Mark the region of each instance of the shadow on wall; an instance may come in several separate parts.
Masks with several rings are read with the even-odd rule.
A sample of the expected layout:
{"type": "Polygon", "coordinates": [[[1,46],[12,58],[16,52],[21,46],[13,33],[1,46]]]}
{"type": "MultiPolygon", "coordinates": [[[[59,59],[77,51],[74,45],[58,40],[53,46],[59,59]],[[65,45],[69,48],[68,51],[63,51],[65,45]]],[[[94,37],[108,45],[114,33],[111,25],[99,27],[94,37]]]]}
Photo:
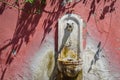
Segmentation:
{"type": "MultiPolygon", "coordinates": [[[[6,64],[10,64],[12,62],[13,58],[11,57],[13,53],[14,54],[18,53],[20,49],[24,42],[25,43],[27,44],[29,41],[30,36],[33,36],[35,32],[35,30],[40,18],[41,18],[42,13],[40,14],[35,14],[33,13],[37,11],[35,10],[40,10],[37,12],[41,11],[40,12],[42,11],[48,14],[46,19],[43,21],[43,25],[42,26],[44,30],[44,31],[41,43],[41,45],[44,40],[47,34],[51,31],[53,27],[52,26],[54,22],[55,26],[55,50],[57,53],[58,49],[57,51],[58,43],[57,44],[58,40],[58,29],[56,19],[57,21],[61,14],[63,14],[66,10],[66,13],[72,13],[72,11],[69,11],[69,8],[62,7],[60,3],[62,3],[62,0],[56,1],[58,0],[50,0],[51,7],[53,4],[54,6],[54,8],[50,11],[44,10],[45,6],[45,5],[41,4],[40,0],[38,1],[40,2],[36,1],[36,4],[32,5],[28,3],[25,4],[24,7],[23,11],[20,13],[19,11],[18,18],[18,19],[15,31],[13,35],[13,38],[9,40],[9,42],[0,48],[0,55],[3,53],[1,52],[7,48],[11,48],[11,51],[10,51],[6,61],[6,64]]],[[[96,8],[96,6],[100,4],[100,2],[104,1],[104,4],[108,2],[110,2],[110,5],[105,6],[102,11],[102,15],[101,13],[100,18],[101,20],[104,19],[106,14],[115,11],[115,7],[114,7],[116,0],[93,0],[89,1],[91,2],[90,10],[89,12],[87,21],[89,21],[90,18],[92,14],[95,14],[96,8]]],[[[0,4],[0,14],[2,14],[5,9],[6,4],[5,3],[1,3],[3,4],[0,4]]],[[[1,77],[1,80],[3,80],[6,69],[7,71],[7,66],[3,71],[3,73],[1,77]]],[[[81,0],[79,1],[84,3],[83,4],[87,5],[89,0],[81,0]]],[[[76,3],[71,6],[74,7],[76,3]]]]}
{"type": "Polygon", "coordinates": [[[116,0],[113,0],[110,5],[104,7],[102,13],[100,17],[101,20],[104,19],[106,14],[109,13],[113,13],[111,12],[115,11],[115,6],[114,6],[116,2],[116,0]]]}
{"type": "Polygon", "coordinates": [[[11,6],[15,8],[19,8],[19,5],[17,1],[18,0],[10,2],[12,1],[10,0],[0,0],[0,15],[2,15],[5,9],[9,8],[10,10],[11,8],[11,6]]]}
{"type": "Polygon", "coordinates": [[[0,6],[0,15],[4,12],[6,5],[5,3],[1,3],[0,6]]]}
{"type": "MultiPolygon", "coordinates": [[[[115,11],[115,6],[114,6],[117,0],[93,0],[91,1],[90,2],[90,9],[89,14],[87,19],[87,23],[88,22],[92,14],[96,14],[95,13],[98,7],[96,7],[102,4],[100,3],[104,3],[104,8],[103,6],[102,12],[99,18],[100,20],[104,19],[106,14],[109,13],[113,13],[111,12],[115,11]],[[109,3],[109,5],[105,5],[108,3],[109,3]]],[[[89,5],[89,0],[81,0],[83,4],[87,5],[88,3],[89,5]]]]}
{"type": "MultiPolygon", "coordinates": [[[[18,12],[19,10],[18,15],[18,19],[15,31],[13,35],[13,38],[9,40],[9,42],[1,47],[0,50],[0,55],[2,55],[2,51],[8,48],[10,48],[10,52],[6,54],[8,54],[8,56],[5,64],[8,65],[10,65],[13,59],[12,55],[14,55],[19,52],[20,49],[24,42],[25,43],[27,44],[29,41],[30,36],[33,36],[35,32],[36,27],[42,14],[43,13],[39,14],[35,14],[33,13],[37,11],[35,10],[41,10],[41,11],[45,8],[45,4],[43,4],[39,1],[35,1],[37,2],[33,5],[29,4],[31,3],[26,3],[24,6],[24,8],[21,13],[19,9],[18,12]]],[[[7,66],[3,71],[2,75],[0,79],[0,80],[4,80],[3,77],[4,79],[4,75],[7,69],[7,66]]]]}
{"type": "MultiPolygon", "coordinates": [[[[42,44],[47,34],[49,34],[50,31],[54,28],[55,28],[54,38],[55,42],[54,40],[55,52],[55,56],[54,54],[55,57],[55,61],[56,59],[58,48],[58,23],[56,22],[59,22],[55,20],[57,20],[61,17],[60,16],[66,13],[72,13],[72,11],[68,9],[75,6],[75,4],[78,4],[76,3],[74,4],[68,8],[65,8],[65,7],[61,5],[62,1],[63,0],[56,1],[58,0],[50,0],[51,7],[53,4],[54,6],[54,8],[50,11],[44,10],[44,12],[48,14],[46,19],[44,20],[43,24],[42,28],[43,26],[44,31],[41,43],[40,46],[42,44]]],[[[53,79],[56,74],[55,71],[56,73],[56,69],[54,66],[54,70],[51,75],[50,78],[53,79]]],[[[56,66],[56,63],[55,64],[56,66]]]]}
{"type": "Polygon", "coordinates": [[[65,7],[62,7],[60,3],[63,1],[61,0],[58,1],[54,0],[50,0],[51,7],[53,4],[54,6],[54,7],[51,11],[43,10],[44,12],[48,14],[46,19],[44,21],[42,26],[44,30],[44,31],[41,43],[43,42],[47,34],[50,34],[48,33],[52,30],[53,26],[52,28],[53,22],[55,24],[55,28],[57,28],[57,24],[56,20],[58,20],[59,16],[65,11],[65,7]]]}
{"type": "Polygon", "coordinates": [[[44,30],[44,32],[41,43],[41,45],[44,40],[47,34],[50,34],[48,33],[52,30],[53,26],[52,28],[53,25],[55,29],[55,51],[57,51],[57,43],[58,39],[57,41],[58,37],[57,39],[58,33],[58,29],[57,31],[58,24],[56,20],[58,20],[59,17],[64,14],[68,13],[72,13],[73,11],[74,10],[69,10],[69,8],[73,8],[75,5],[76,3],[77,5],[77,2],[73,4],[67,8],[66,7],[62,5],[63,0],[55,1],[57,0],[50,0],[50,5],[55,7],[51,10],[50,11],[44,10],[42,11],[48,14],[46,19],[44,21],[42,26],[44,30]]]}

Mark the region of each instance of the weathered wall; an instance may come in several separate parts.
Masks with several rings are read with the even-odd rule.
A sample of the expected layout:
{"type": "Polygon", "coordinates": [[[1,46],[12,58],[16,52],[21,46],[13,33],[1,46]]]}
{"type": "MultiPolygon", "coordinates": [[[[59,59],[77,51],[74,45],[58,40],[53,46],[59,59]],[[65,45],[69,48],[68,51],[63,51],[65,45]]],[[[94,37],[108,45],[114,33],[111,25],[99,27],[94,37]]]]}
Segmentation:
{"type": "Polygon", "coordinates": [[[47,4],[41,6],[42,8],[41,7],[42,12],[39,14],[28,14],[26,9],[30,9],[33,13],[35,11],[38,6],[38,5],[32,7],[28,4],[23,5],[24,7],[24,11],[20,11],[13,7],[5,5],[5,4],[0,2],[0,76],[1,80],[30,80],[34,79],[34,75],[33,74],[35,68],[36,70],[36,67],[31,68],[31,64],[33,67],[33,64],[39,67],[40,66],[36,64],[38,63],[39,65],[39,60],[42,57],[35,57],[38,56],[45,56],[40,54],[46,54],[48,53],[44,50],[47,49],[49,53],[48,49],[53,50],[51,51],[57,50],[57,38],[58,40],[57,33],[57,22],[60,17],[67,13],[74,13],[79,15],[83,18],[87,25],[87,31],[90,36],[99,43],[100,42],[101,42],[101,46],[100,46],[105,52],[105,56],[108,60],[110,63],[110,69],[115,69],[111,72],[118,71],[120,68],[120,34],[119,36],[120,31],[119,27],[120,25],[119,21],[120,15],[120,9],[119,4],[120,6],[120,1],[118,0],[82,0],[78,2],[74,2],[70,3],[65,6],[61,6],[62,0],[47,0],[47,4]],[[37,63],[32,63],[35,62],[37,63]]]}

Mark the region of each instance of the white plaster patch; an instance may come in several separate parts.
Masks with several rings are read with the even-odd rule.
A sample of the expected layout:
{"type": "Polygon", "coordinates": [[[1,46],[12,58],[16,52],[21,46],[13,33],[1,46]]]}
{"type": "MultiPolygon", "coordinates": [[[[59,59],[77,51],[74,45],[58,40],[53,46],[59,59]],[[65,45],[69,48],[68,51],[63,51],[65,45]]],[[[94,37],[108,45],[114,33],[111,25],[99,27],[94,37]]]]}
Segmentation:
{"type": "Polygon", "coordinates": [[[110,74],[110,70],[108,68],[108,62],[107,62],[105,57],[101,56],[105,54],[103,51],[101,53],[100,51],[99,60],[95,61],[97,62],[92,65],[92,68],[89,73],[88,71],[91,65],[91,62],[94,58],[95,52],[96,54],[97,48],[96,49],[97,45],[96,43],[98,42],[96,42],[89,36],[87,36],[87,43],[86,48],[82,54],[83,64],[83,80],[115,80],[113,76],[110,74]]]}
{"type": "Polygon", "coordinates": [[[43,44],[41,48],[36,54],[33,59],[32,64],[31,62],[31,67],[34,78],[34,80],[49,80],[49,78],[53,70],[54,66],[54,40],[52,38],[48,37],[46,39],[46,43],[43,44]]]}

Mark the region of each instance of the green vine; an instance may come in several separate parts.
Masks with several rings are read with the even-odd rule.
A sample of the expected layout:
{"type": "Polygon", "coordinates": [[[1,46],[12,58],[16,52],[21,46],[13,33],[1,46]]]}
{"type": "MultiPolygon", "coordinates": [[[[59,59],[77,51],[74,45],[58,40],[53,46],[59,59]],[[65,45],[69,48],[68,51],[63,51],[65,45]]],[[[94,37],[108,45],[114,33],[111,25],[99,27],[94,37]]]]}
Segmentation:
{"type": "MultiPolygon", "coordinates": [[[[19,0],[15,0],[15,2],[13,3],[11,3],[5,0],[0,0],[0,2],[7,4],[5,5],[11,6],[19,10],[21,10],[30,14],[30,13],[33,14],[40,14],[42,10],[41,11],[40,7],[37,8],[35,12],[31,11],[32,10],[27,10],[27,11],[22,8],[21,8],[18,6],[17,5],[19,2],[19,0]]],[[[23,0],[23,4],[24,4],[28,3],[32,5],[30,6],[35,6],[35,3],[34,5],[35,1],[38,1],[36,0],[23,0]]],[[[46,5],[46,0],[39,0],[40,3],[39,6],[46,5]]]]}
{"type": "MultiPolygon", "coordinates": [[[[32,2],[33,4],[35,0],[25,0],[25,2],[28,2],[32,4],[32,2]]],[[[19,0],[17,0],[17,1],[18,1],[19,0]]]]}

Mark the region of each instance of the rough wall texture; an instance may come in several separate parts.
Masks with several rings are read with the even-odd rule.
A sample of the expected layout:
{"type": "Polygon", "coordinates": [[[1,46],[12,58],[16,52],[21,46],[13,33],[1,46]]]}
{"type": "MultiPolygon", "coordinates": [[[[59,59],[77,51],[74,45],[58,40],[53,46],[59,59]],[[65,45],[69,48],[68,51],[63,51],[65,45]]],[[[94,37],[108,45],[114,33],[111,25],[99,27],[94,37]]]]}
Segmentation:
{"type": "MultiPolygon", "coordinates": [[[[57,38],[58,40],[57,33],[57,22],[60,17],[67,13],[74,13],[79,15],[83,18],[87,25],[87,33],[95,40],[99,43],[101,43],[101,44],[100,48],[105,51],[105,56],[110,63],[110,68],[112,72],[113,73],[119,71],[120,67],[120,34],[119,36],[120,30],[119,28],[120,24],[120,19],[119,21],[120,15],[120,9],[119,4],[120,6],[120,1],[118,0],[81,0],[77,2],[73,1],[72,3],[69,3],[64,6],[61,5],[62,1],[63,0],[47,0],[46,5],[42,5],[41,7],[41,11],[43,11],[39,14],[28,14],[27,8],[28,9],[32,11],[30,12],[35,12],[35,11],[38,7],[38,5],[33,6],[32,8],[27,2],[24,6],[23,4],[24,11],[19,10],[13,7],[9,6],[4,3],[0,2],[0,79],[3,80],[33,80],[34,78],[33,72],[35,71],[34,67],[31,68],[31,65],[35,65],[38,66],[40,57],[39,58],[35,55],[41,56],[45,56],[40,54],[46,54],[48,53],[44,51],[40,51],[47,45],[49,47],[45,49],[50,49],[54,51],[57,51],[57,38]],[[38,62],[34,61],[34,60],[38,59],[38,62]],[[35,62],[37,63],[32,63],[35,62]]],[[[41,3],[37,3],[35,4],[40,4],[41,3]]],[[[11,2],[12,4],[12,1],[8,1],[11,2]]],[[[50,72],[48,75],[49,76],[50,72]]],[[[118,77],[120,76],[115,76],[118,77]]]]}

